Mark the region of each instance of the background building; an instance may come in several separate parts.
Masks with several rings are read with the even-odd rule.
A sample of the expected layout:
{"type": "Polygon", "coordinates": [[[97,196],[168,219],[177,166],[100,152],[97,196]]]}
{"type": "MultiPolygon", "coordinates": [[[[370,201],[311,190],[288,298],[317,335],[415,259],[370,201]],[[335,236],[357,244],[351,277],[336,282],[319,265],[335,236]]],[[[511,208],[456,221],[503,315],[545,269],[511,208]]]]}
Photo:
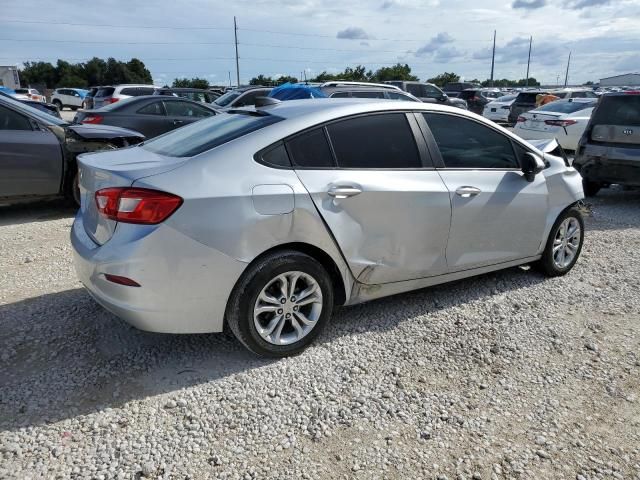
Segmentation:
{"type": "Polygon", "coordinates": [[[20,87],[20,83],[18,70],[17,66],[0,66],[0,86],[7,87],[13,89],[20,87]]]}
{"type": "Polygon", "coordinates": [[[600,79],[599,86],[640,86],[640,73],[627,73],[629,74],[624,74],[600,79]]]}

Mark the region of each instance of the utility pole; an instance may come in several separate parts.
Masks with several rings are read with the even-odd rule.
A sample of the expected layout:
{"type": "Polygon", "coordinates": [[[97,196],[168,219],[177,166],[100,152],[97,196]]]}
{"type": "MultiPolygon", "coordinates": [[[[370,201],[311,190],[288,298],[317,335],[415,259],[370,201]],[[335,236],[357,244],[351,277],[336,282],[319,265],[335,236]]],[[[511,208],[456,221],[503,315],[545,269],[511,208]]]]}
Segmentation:
{"type": "Polygon", "coordinates": [[[565,76],[564,87],[567,87],[569,70],[571,57],[571,52],[570,50],[567,63],[566,72],[565,76]]]}
{"type": "Polygon", "coordinates": [[[494,30],[493,45],[492,61],[491,66],[490,86],[493,87],[494,85],[494,71],[495,59],[496,39],[496,30],[494,30]]]}
{"type": "Polygon", "coordinates": [[[238,46],[237,29],[237,25],[236,18],[234,15],[234,26],[235,48],[236,66],[237,84],[238,88],[240,85],[239,61],[238,52],[238,46]]]}
{"type": "Polygon", "coordinates": [[[532,40],[532,36],[530,36],[530,41],[528,57],[527,68],[525,83],[525,86],[528,87],[529,79],[530,62],[531,56],[532,40]]]}
{"type": "Polygon", "coordinates": [[[228,71],[229,86],[231,89],[231,73],[232,72],[228,71]]]}

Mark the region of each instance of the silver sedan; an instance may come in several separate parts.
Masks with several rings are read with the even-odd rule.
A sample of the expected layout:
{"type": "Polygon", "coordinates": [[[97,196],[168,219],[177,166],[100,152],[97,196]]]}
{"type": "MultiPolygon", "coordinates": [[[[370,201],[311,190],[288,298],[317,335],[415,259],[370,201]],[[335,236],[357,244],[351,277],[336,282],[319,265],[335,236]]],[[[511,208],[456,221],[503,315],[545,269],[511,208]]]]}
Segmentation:
{"type": "Polygon", "coordinates": [[[583,197],[581,176],[561,158],[545,153],[484,118],[455,108],[408,102],[321,99],[293,101],[251,109],[235,110],[194,123],[138,146],[117,151],[82,155],[80,162],[81,208],[72,227],[71,237],[78,276],[97,302],[136,327],[154,332],[179,333],[221,332],[226,324],[246,347],[262,356],[294,355],[310,344],[329,320],[335,305],[348,305],[518,265],[532,264],[551,277],[566,274],[577,261],[582,247],[584,226],[578,203],[583,197]]]}

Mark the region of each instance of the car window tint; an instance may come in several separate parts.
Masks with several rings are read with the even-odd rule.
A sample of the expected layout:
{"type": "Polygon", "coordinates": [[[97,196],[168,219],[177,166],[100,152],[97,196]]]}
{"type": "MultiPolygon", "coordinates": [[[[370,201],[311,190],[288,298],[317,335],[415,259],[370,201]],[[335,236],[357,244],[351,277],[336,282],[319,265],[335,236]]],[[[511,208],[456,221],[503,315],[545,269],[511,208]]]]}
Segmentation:
{"type": "Polygon", "coordinates": [[[333,98],[349,98],[350,96],[349,92],[337,92],[330,96],[333,98]]]}
{"type": "Polygon", "coordinates": [[[397,168],[418,168],[422,166],[414,136],[404,113],[390,113],[357,117],[341,121],[328,125],[327,129],[331,140],[339,167],[346,168],[374,169],[397,168]]]}
{"type": "Polygon", "coordinates": [[[608,125],[632,126],[636,127],[640,126],[640,95],[616,95],[612,96],[606,96],[602,97],[599,104],[594,111],[594,116],[592,120],[593,125],[603,124],[608,125]]]}
{"type": "Polygon", "coordinates": [[[206,151],[283,120],[283,118],[273,115],[258,115],[234,113],[235,114],[226,114],[216,115],[177,129],[151,140],[146,141],[141,148],[166,156],[179,157],[191,157],[206,151]]]}
{"type": "Polygon", "coordinates": [[[268,165],[278,167],[291,167],[291,163],[284,144],[281,142],[275,146],[268,149],[261,154],[261,158],[262,162],[268,165]]]}
{"type": "Polygon", "coordinates": [[[147,115],[164,115],[163,107],[162,106],[162,102],[158,101],[157,102],[153,102],[139,109],[136,113],[147,115]]]}
{"type": "Polygon", "coordinates": [[[308,168],[325,168],[335,166],[332,154],[323,128],[319,128],[295,137],[286,142],[286,147],[293,163],[296,166],[308,168]]]}
{"type": "Polygon", "coordinates": [[[501,169],[518,168],[518,163],[516,159],[510,139],[504,135],[474,121],[451,115],[426,113],[424,115],[441,153],[446,168],[468,168],[477,169],[482,168],[501,169]]]}
{"type": "Polygon", "coordinates": [[[95,96],[98,97],[103,97],[110,96],[114,93],[115,89],[114,87],[104,87],[106,88],[101,88],[97,91],[95,96]]]}
{"type": "Polygon", "coordinates": [[[442,93],[438,88],[431,85],[421,85],[423,89],[423,93],[422,95],[423,97],[432,98],[438,98],[442,96],[442,93]]]}
{"type": "Polygon", "coordinates": [[[3,106],[0,106],[0,130],[22,130],[31,131],[32,127],[30,122],[28,118],[7,108],[3,106]]]}
{"type": "Polygon", "coordinates": [[[166,101],[165,104],[165,108],[168,116],[193,117],[197,117],[201,118],[211,116],[213,112],[203,107],[189,102],[177,101],[166,101]]]}

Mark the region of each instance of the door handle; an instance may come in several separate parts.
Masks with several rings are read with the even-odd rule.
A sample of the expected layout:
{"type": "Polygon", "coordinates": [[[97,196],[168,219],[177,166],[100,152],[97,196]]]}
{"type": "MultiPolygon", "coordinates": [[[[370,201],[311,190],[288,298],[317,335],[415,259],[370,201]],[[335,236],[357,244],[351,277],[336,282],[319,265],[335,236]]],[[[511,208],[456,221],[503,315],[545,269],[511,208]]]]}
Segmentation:
{"type": "Polygon", "coordinates": [[[476,196],[482,192],[479,188],[471,186],[462,186],[456,189],[456,194],[461,197],[464,198],[469,198],[475,196],[476,196]]]}
{"type": "Polygon", "coordinates": [[[361,188],[351,185],[332,185],[328,191],[328,195],[329,195],[337,199],[343,199],[357,195],[363,192],[362,191],[361,188]]]}
{"type": "Polygon", "coordinates": [[[184,123],[182,120],[177,120],[177,119],[173,121],[174,126],[175,125],[178,125],[184,123]]]}

